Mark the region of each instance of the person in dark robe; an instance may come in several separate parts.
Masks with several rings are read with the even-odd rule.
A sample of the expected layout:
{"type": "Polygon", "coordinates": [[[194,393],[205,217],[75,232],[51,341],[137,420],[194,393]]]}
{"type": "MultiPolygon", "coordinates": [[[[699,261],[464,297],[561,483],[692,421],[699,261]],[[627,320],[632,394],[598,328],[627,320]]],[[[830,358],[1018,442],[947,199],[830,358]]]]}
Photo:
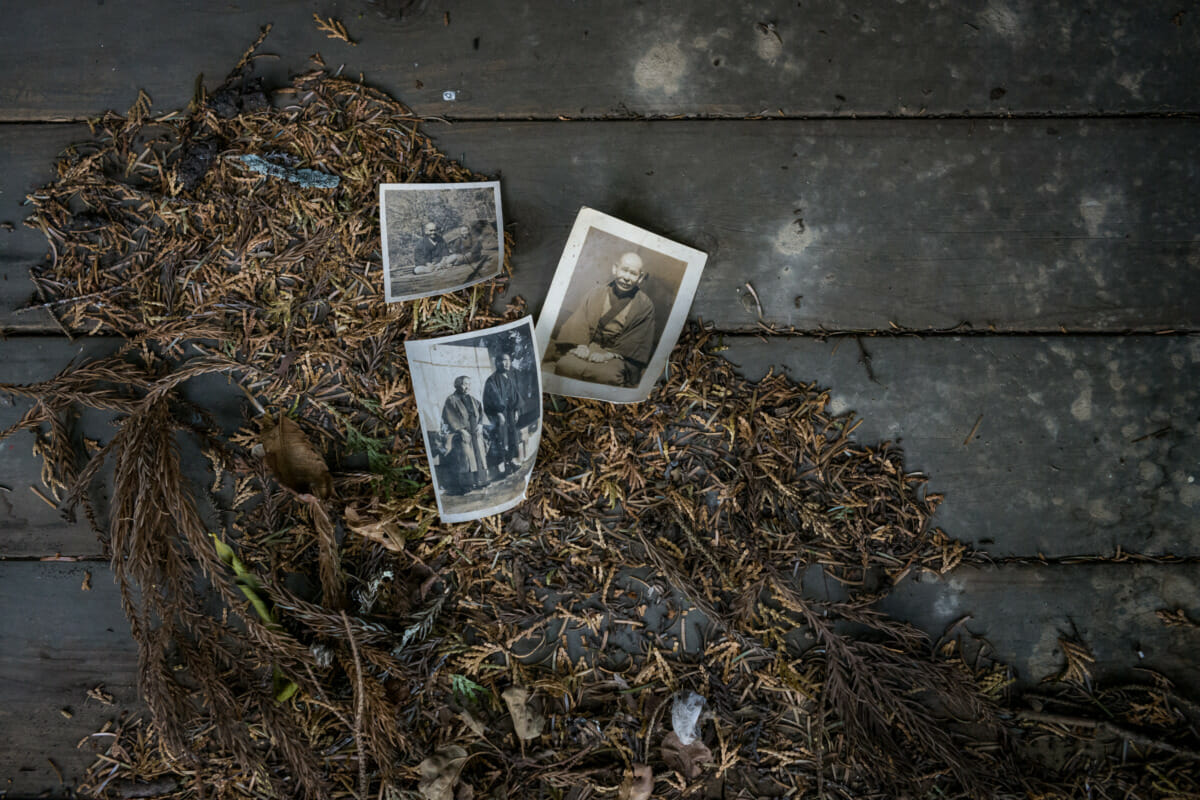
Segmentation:
{"type": "Polygon", "coordinates": [[[442,265],[442,263],[450,254],[449,246],[438,231],[436,223],[430,221],[425,223],[423,236],[414,247],[414,273],[419,274],[430,272],[442,265]]]}
{"type": "Polygon", "coordinates": [[[448,467],[461,491],[468,491],[482,487],[487,481],[486,448],[483,433],[483,409],[481,403],[470,394],[470,377],[463,375],[454,380],[455,392],[447,398],[443,406],[442,421],[449,440],[448,467]]]}
{"type": "Polygon", "coordinates": [[[462,263],[473,264],[474,268],[468,277],[474,277],[486,268],[495,268],[499,252],[499,245],[494,223],[487,220],[477,220],[470,224],[462,226],[445,236],[452,252],[458,255],[462,263]]]}
{"type": "Polygon", "coordinates": [[[653,353],[655,330],[655,305],[640,288],[647,275],[642,259],[635,252],[626,252],[612,265],[613,281],[589,291],[582,304],[564,322],[556,341],[572,348],[555,363],[555,374],[574,379],[625,387],[636,386],[653,353]]]}
{"type": "Polygon", "coordinates": [[[494,450],[493,454],[500,472],[510,472],[520,466],[518,422],[521,409],[521,398],[516,378],[511,369],[512,359],[508,353],[499,356],[496,370],[486,380],[483,395],[483,408],[492,424],[494,450]]]}

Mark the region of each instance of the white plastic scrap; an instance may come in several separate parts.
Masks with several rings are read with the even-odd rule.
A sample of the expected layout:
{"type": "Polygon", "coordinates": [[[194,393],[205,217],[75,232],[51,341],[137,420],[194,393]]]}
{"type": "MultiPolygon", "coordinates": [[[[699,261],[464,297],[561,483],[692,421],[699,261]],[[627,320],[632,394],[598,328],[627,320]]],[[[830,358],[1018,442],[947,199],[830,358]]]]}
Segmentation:
{"type": "Polygon", "coordinates": [[[683,745],[690,745],[700,737],[699,720],[706,702],[704,697],[690,690],[686,692],[680,692],[675,695],[671,711],[673,731],[683,745]]]}

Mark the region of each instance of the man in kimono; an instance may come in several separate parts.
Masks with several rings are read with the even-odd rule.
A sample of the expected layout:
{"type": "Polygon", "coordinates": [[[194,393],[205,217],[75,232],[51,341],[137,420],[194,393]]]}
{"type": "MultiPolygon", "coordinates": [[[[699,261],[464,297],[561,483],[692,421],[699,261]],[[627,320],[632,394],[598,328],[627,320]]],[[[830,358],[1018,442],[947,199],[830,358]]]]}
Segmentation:
{"type": "Polygon", "coordinates": [[[499,356],[496,370],[486,380],[483,395],[483,408],[492,423],[494,454],[500,472],[510,472],[520,465],[518,443],[518,420],[521,408],[521,398],[516,378],[511,369],[512,359],[508,353],[499,356]]]}
{"type": "Polygon", "coordinates": [[[487,483],[486,448],[483,435],[483,407],[470,393],[470,378],[464,374],[454,380],[455,392],[445,400],[442,415],[442,421],[448,437],[449,451],[447,455],[448,467],[462,492],[480,488],[487,483]]]}
{"type": "Polygon", "coordinates": [[[612,266],[613,281],[589,291],[582,304],[565,320],[557,338],[558,343],[568,345],[572,348],[555,363],[555,373],[561,376],[591,382],[626,387],[636,386],[653,353],[655,332],[655,312],[653,303],[640,288],[647,275],[642,259],[635,252],[626,252],[612,266]]]}

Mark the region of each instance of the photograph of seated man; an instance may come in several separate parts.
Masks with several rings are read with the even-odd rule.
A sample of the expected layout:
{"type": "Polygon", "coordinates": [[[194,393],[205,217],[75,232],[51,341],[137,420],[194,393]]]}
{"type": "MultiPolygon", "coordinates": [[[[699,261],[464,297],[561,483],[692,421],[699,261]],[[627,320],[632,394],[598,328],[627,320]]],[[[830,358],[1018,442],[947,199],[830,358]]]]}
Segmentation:
{"type": "Polygon", "coordinates": [[[452,255],[446,242],[438,230],[437,223],[428,220],[424,225],[422,237],[414,247],[414,274],[423,274],[433,271],[452,255]]]}
{"type": "Polygon", "coordinates": [[[663,374],[669,354],[684,325],[707,258],[706,253],[585,206],[578,213],[542,307],[536,328],[543,386],[549,393],[623,403],[644,401],[663,374]]]}
{"type": "Polygon", "coordinates": [[[391,303],[461,289],[498,274],[504,259],[502,215],[498,181],[456,184],[383,184],[380,188],[380,224],[385,298],[391,303]]]}
{"type": "Polygon", "coordinates": [[[637,385],[653,353],[656,333],[654,304],[640,288],[647,275],[643,260],[636,252],[625,252],[612,265],[612,281],[591,290],[577,309],[567,319],[560,330],[557,343],[572,348],[555,363],[555,375],[616,386],[631,387],[637,385]]]}

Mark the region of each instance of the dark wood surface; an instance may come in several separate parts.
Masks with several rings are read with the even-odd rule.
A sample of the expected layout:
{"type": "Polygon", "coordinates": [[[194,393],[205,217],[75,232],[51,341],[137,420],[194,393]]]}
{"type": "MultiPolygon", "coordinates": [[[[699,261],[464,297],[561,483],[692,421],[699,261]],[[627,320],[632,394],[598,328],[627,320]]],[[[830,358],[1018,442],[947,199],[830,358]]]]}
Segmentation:
{"type": "Polygon", "coordinates": [[[1061,672],[1066,663],[1059,638],[1085,643],[1097,660],[1092,679],[1099,684],[1147,678],[1139,669],[1151,669],[1165,676],[1190,697],[1200,690],[1200,676],[1195,667],[1195,654],[1200,646],[1200,628],[1167,627],[1155,612],[1182,609],[1193,619],[1200,611],[1200,564],[1078,564],[1069,568],[1021,565],[1012,565],[983,569],[963,567],[943,576],[927,575],[903,582],[882,604],[883,609],[923,628],[936,639],[954,623],[969,615],[962,632],[986,638],[990,657],[999,656],[1013,667],[1020,683],[1027,687],[1061,672]]]}
{"type": "Polygon", "coordinates": [[[103,752],[111,742],[101,737],[93,737],[80,748],[76,745],[122,713],[140,709],[136,688],[137,656],[113,578],[104,563],[26,562],[0,561],[0,642],[0,744],[0,790],[7,789],[9,797],[30,797],[47,790],[60,797],[68,785],[74,785],[94,758],[93,743],[103,752]],[[112,697],[112,706],[88,697],[88,691],[98,687],[112,697]],[[60,783],[51,762],[62,772],[66,785],[60,783]],[[87,579],[91,590],[82,589],[87,579]]]}
{"type": "MultiPolygon", "coordinates": [[[[703,249],[711,255],[692,312],[724,330],[752,330],[763,324],[806,330],[964,329],[1027,332],[1200,330],[1200,204],[1192,202],[1200,177],[1200,125],[1182,120],[906,121],[706,121],[426,124],[440,147],[475,170],[501,177],[506,219],[516,235],[513,289],[539,308],[578,208],[589,205],[703,249]]],[[[23,197],[51,177],[54,155],[88,133],[83,125],[0,126],[0,220],[21,221],[23,197]]],[[[56,330],[44,312],[13,313],[30,302],[28,267],[47,256],[40,232],[21,227],[0,236],[0,324],[16,331],[56,330]]]]}
{"type": "Polygon", "coordinates": [[[862,441],[896,440],[905,452],[906,468],[930,476],[930,490],[946,494],[934,520],[950,535],[999,556],[1110,554],[1118,550],[1200,557],[1196,535],[1200,501],[1200,470],[1194,448],[1200,434],[1200,337],[1146,336],[1068,336],[1064,337],[982,336],[974,337],[840,338],[823,343],[805,339],[758,340],[747,337],[729,337],[724,355],[755,378],[774,365],[796,378],[829,387],[833,411],[854,411],[864,420],[857,433],[862,441]]]}
{"type": "Polygon", "coordinates": [[[531,0],[504,4],[503,10],[486,3],[420,2],[415,17],[386,16],[379,11],[411,4],[395,0],[327,2],[270,0],[254,3],[164,3],[147,0],[102,3],[50,0],[7,7],[0,42],[0,118],[8,120],[78,119],[110,109],[126,110],[142,88],[165,110],[187,104],[198,74],[218,83],[264,23],[275,26],[265,51],[280,55],[260,67],[273,80],[303,68],[314,51],[409,102],[420,112],[460,118],[595,117],[630,115],[808,116],[813,115],[1079,114],[1195,111],[1200,104],[1200,27],[1194,5],[1168,0],[1105,2],[973,0],[950,4],[771,0],[750,4],[678,0],[646,4],[531,0]],[[327,39],[310,19],[314,12],[342,19],[358,47],[327,39]],[[447,89],[458,92],[455,102],[441,100],[447,89]]]}
{"type": "MultiPolygon", "coordinates": [[[[40,481],[41,458],[34,453],[35,437],[31,432],[19,432],[0,442],[0,558],[38,558],[62,554],[72,557],[96,557],[102,553],[97,538],[83,518],[68,522],[61,510],[50,504],[51,493],[40,481]]],[[[120,342],[112,339],[82,339],[72,343],[61,337],[20,337],[0,341],[0,374],[4,383],[28,383],[49,379],[72,363],[99,357],[115,350],[120,342]]],[[[74,424],[77,433],[94,439],[107,440],[113,431],[108,415],[97,412],[84,412],[74,424]]],[[[6,429],[17,422],[31,406],[30,402],[4,395],[0,399],[0,428],[6,429]]]]}
{"type": "MultiPolygon", "coordinates": [[[[398,16],[399,0],[233,4],[83,3],[55,0],[6,7],[0,54],[0,224],[0,297],[0,382],[36,380],[115,345],[110,339],[68,342],[44,310],[19,312],[32,297],[26,270],[49,253],[39,232],[22,227],[22,199],[53,176],[55,155],[88,133],[81,120],[132,104],[144,88],[160,112],[187,105],[199,75],[214,88],[265,22],[275,24],[256,69],[273,86],[317,53],[412,105],[418,113],[458,121],[426,124],[439,146],[477,171],[502,178],[506,219],[517,238],[512,289],[539,307],[576,210],[585,203],[706,250],[711,257],[692,312],[727,333],[725,355],[754,377],[773,365],[830,388],[832,407],[861,415],[860,440],[899,440],[910,469],[923,471],[946,500],[934,519],[949,533],[1004,559],[1047,557],[1044,567],[1016,562],[907,581],[888,601],[888,610],[936,635],[960,617],[1028,682],[1061,668],[1057,637],[1074,633],[1094,650],[1098,679],[1124,679],[1138,665],[1158,669],[1194,693],[1197,631],[1163,627],[1153,611],[1174,607],[1200,618],[1200,575],[1191,563],[1079,563],[1062,557],[1136,552],[1200,558],[1200,397],[1200,206],[1194,199],[1200,180],[1200,10],[1188,3],[977,0],[954,4],[808,2],[621,4],[548,0],[495,5],[419,2],[417,15],[398,16]],[[359,46],[328,40],[314,25],[312,13],[340,18],[359,46]],[[894,331],[900,327],[921,335],[818,338],[828,330],[894,331]],[[747,336],[762,323],[804,334],[770,339],[747,336]]],[[[123,710],[137,708],[133,645],[95,535],[41,501],[30,434],[0,444],[0,763],[0,794],[64,796],[90,758],[75,743],[123,710]],[[100,683],[116,697],[112,708],[85,698],[100,683]]],[[[231,421],[243,402],[214,383],[190,388],[231,421]]],[[[108,425],[102,415],[83,415],[78,429],[104,439],[108,425]]],[[[11,424],[26,406],[0,404],[0,424],[11,424]]]]}

